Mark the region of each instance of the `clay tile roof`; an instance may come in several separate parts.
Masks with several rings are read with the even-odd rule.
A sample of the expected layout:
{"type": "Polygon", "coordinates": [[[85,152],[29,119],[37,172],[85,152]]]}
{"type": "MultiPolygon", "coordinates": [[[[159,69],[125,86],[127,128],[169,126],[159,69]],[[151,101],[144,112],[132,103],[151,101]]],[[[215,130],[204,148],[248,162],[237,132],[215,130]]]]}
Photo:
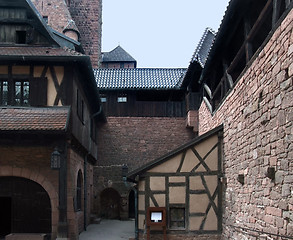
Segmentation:
{"type": "Polygon", "coordinates": [[[44,108],[22,107],[0,107],[0,131],[66,131],[70,112],[70,107],[48,107],[44,108]]]}
{"type": "Polygon", "coordinates": [[[131,69],[125,68],[119,69],[94,69],[94,72],[98,88],[101,89],[179,89],[181,85],[186,69],[182,68],[135,68],[131,69]]]}
{"type": "Polygon", "coordinates": [[[68,48],[61,48],[41,47],[0,47],[0,57],[3,56],[24,56],[22,57],[29,56],[43,56],[41,57],[54,56],[81,56],[82,54],[68,48]]]}

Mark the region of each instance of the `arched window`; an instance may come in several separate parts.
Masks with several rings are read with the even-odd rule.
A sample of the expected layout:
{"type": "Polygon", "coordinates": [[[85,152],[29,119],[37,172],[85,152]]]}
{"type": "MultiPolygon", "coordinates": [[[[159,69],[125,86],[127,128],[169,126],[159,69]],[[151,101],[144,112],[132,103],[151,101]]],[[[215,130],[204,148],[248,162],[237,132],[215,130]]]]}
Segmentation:
{"type": "Polygon", "coordinates": [[[82,179],[82,175],[81,170],[79,170],[77,180],[76,190],[75,205],[75,210],[77,211],[81,211],[82,207],[82,181],[83,183],[82,179]]]}

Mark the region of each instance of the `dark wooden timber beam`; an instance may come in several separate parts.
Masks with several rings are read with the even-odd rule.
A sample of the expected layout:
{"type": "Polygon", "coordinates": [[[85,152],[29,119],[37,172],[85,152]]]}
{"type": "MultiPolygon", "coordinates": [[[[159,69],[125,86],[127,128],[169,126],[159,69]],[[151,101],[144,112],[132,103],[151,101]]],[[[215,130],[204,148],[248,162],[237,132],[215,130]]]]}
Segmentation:
{"type": "MultiPolygon", "coordinates": [[[[253,54],[251,41],[246,41],[245,46],[245,51],[246,59],[246,63],[247,61],[248,63],[251,58],[253,54]]],[[[246,16],[244,23],[244,34],[245,38],[247,38],[251,30],[251,23],[250,16],[246,16]]]]}
{"type": "Polygon", "coordinates": [[[272,0],[268,0],[265,6],[261,12],[259,16],[256,21],[251,30],[247,36],[243,44],[240,48],[238,52],[233,60],[230,65],[228,71],[229,72],[233,71],[236,66],[245,52],[246,43],[252,41],[252,40],[258,32],[262,25],[265,21],[266,18],[270,12],[270,8],[272,3],[272,0]]]}
{"type": "Polygon", "coordinates": [[[272,26],[274,26],[278,20],[280,16],[280,14],[281,4],[282,0],[273,0],[273,11],[272,22],[272,26]]]}
{"type": "Polygon", "coordinates": [[[207,93],[210,98],[211,100],[212,98],[212,92],[208,85],[206,84],[204,84],[204,89],[205,89],[207,93]]]}

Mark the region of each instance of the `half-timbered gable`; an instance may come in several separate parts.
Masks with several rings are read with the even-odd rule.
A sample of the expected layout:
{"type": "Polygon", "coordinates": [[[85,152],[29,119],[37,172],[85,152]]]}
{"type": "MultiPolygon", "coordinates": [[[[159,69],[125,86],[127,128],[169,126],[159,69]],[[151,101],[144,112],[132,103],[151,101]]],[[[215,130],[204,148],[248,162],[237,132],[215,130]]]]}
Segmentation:
{"type": "MultiPolygon", "coordinates": [[[[208,233],[214,235],[213,239],[220,237],[221,227],[222,208],[221,195],[222,157],[222,127],[219,127],[200,137],[199,137],[156,160],[149,163],[131,172],[127,176],[129,181],[136,182],[138,187],[138,210],[137,214],[138,228],[142,235],[146,232],[151,235],[151,239],[157,239],[156,234],[162,234],[162,232],[155,232],[161,228],[154,228],[148,224],[147,214],[148,209],[157,208],[164,208],[166,211],[166,223],[167,233],[170,237],[174,234],[178,235],[183,239],[189,239],[190,233],[197,234],[197,238],[201,240],[201,234],[206,238],[208,233]]],[[[191,236],[192,240],[195,237],[191,236]]]]}

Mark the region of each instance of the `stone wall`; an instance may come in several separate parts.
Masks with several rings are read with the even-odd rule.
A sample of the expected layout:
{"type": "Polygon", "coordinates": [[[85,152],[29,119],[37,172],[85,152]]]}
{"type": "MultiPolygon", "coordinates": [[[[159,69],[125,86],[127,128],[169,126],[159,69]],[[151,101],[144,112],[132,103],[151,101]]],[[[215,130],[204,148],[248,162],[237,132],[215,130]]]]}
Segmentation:
{"type": "Polygon", "coordinates": [[[132,186],[126,186],[122,178],[122,167],[125,163],[131,171],[171,151],[192,139],[194,136],[192,129],[186,128],[186,122],[185,118],[144,117],[107,117],[107,123],[99,128],[97,141],[98,145],[98,161],[97,165],[94,169],[94,211],[98,216],[101,213],[100,198],[101,193],[104,189],[111,188],[115,189],[121,195],[121,209],[120,218],[127,218],[128,210],[128,196],[132,186]]]}
{"type": "Polygon", "coordinates": [[[97,142],[98,142],[98,166],[120,165],[127,164],[130,171],[135,169],[173,150],[194,138],[194,134],[191,129],[187,129],[186,126],[185,118],[143,117],[108,117],[107,122],[99,129],[97,142]]]}
{"type": "MultiPolygon", "coordinates": [[[[183,240],[181,239],[188,240],[219,240],[221,239],[221,235],[215,234],[194,234],[191,233],[187,234],[167,234],[167,236],[168,240],[183,240]]],[[[151,232],[150,237],[150,239],[155,240],[159,240],[163,239],[163,234],[157,234],[159,233],[153,234],[151,232]]],[[[141,240],[145,240],[147,239],[147,235],[146,233],[144,234],[140,233],[139,235],[139,239],[141,240]]]]}
{"type": "Polygon", "coordinates": [[[99,68],[99,63],[101,56],[101,46],[102,24],[102,0],[70,0],[69,10],[74,21],[80,33],[80,41],[85,51],[85,54],[90,56],[93,68],[99,68]]]}
{"type": "Polygon", "coordinates": [[[199,135],[223,123],[224,127],[224,171],[227,182],[223,195],[224,199],[223,232],[223,239],[254,239],[258,236],[276,240],[276,236],[265,233],[293,236],[293,126],[293,29],[293,9],[271,36],[262,50],[258,52],[231,91],[213,114],[211,114],[203,101],[199,111],[199,135]],[[274,181],[267,177],[267,171],[270,166],[276,172],[274,181]],[[237,179],[239,174],[244,175],[244,184],[239,183],[237,179]],[[262,234],[256,231],[266,232],[262,234]]]}
{"type": "Polygon", "coordinates": [[[48,17],[48,25],[58,32],[63,33],[63,31],[69,23],[72,18],[68,10],[65,0],[31,0],[33,4],[34,4],[36,8],[43,17],[48,17]]]}

